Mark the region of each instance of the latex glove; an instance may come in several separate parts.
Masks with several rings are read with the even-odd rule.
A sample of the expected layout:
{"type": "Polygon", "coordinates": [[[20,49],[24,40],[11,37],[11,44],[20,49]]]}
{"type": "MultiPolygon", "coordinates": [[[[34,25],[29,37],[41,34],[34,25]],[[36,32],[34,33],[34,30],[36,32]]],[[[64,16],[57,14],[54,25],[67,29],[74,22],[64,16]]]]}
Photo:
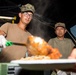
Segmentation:
{"type": "Polygon", "coordinates": [[[0,46],[3,46],[3,48],[6,48],[6,44],[5,46],[7,40],[5,38],[3,35],[0,35],[0,46]]]}

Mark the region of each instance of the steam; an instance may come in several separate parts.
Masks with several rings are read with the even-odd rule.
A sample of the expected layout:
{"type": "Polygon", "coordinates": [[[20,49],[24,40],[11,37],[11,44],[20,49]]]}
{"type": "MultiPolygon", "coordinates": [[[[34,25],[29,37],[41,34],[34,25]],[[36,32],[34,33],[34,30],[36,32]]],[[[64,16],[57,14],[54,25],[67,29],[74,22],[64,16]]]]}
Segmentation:
{"type": "Polygon", "coordinates": [[[33,19],[30,25],[29,31],[35,36],[38,36],[42,38],[46,41],[48,41],[49,38],[50,40],[50,35],[52,35],[51,32],[52,34],[52,30],[54,30],[54,26],[53,28],[54,22],[50,20],[50,22],[48,19],[44,20],[45,19],[42,15],[36,14],[35,14],[33,19]],[[51,31],[48,31],[49,30],[51,31]]]}
{"type": "Polygon", "coordinates": [[[49,7],[50,4],[51,6],[50,1],[51,0],[31,0],[31,1],[34,5],[36,10],[36,14],[37,13],[41,15],[43,15],[48,7],[49,7]]]}
{"type": "Polygon", "coordinates": [[[56,0],[51,1],[53,0],[49,1],[51,0],[31,0],[31,2],[35,7],[36,11],[32,21],[30,27],[29,31],[35,36],[38,36],[42,38],[47,41],[50,39],[48,38],[51,38],[52,33],[51,35],[52,30],[54,30],[53,26],[55,22],[50,19],[49,19],[43,15],[47,14],[46,10],[53,5],[53,1],[54,1],[56,0]],[[48,31],[49,30],[51,31],[48,31]]]}

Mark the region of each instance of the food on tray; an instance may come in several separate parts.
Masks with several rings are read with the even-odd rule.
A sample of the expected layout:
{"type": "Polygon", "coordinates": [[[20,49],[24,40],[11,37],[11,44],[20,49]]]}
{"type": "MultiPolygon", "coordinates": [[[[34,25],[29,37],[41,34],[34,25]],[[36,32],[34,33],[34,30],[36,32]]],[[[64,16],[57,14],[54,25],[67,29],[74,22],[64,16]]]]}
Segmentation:
{"type": "Polygon", "coordinates": [[[29,55],[31,56],[34,55],[32,56],[39,55],[43,55],[48,56],[52,59],[57,59],[61,57],[62,56],[58,49],[56,48],[54,48],[51,46],[49,44],[39,37],[31,36],[28,37],[27,46],[29,55]]]}
{"type": "Polygon", "coordinates": [[[50,57],[48,56],[41,55],[37,55],[35,56],[28,57],[24,58],[19,59],[21,60],[50,60],[50,57]]]}

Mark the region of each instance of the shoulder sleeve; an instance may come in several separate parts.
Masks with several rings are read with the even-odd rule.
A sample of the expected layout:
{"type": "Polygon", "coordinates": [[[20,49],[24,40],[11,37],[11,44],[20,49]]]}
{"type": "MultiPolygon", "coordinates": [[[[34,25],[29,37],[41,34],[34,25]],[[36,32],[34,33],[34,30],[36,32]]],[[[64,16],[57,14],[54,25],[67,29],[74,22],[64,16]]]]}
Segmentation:
{"type": "Polygon", "coordinates": [[[6,34],[8,30],[8,28],[11,23],[8,23],[8,22],[4,24],[0,27],[0,30],[4,31],[6,34]]]}
{"type": "Polygon", "coordinates": [[[48,42],[48,44],[51,44],[52,43],[52,39],[51,38],[48,42]]]}
{"type": "Polygon", "coordinates": [[[74,48],[75,45],[71,39],[71,43],[74,48]]]}
{"type": "Polygon", "coordinates": [[[49,40],[48,43],[49,45],[53,46],[54,44],[54,38],[53,38],[49,40]]]}
{"type": "Polygon", "coordinates": [[[72,40],[70,39],[68,39],[68,40],[72,47],[74,47],[75,46],[72,40]]]}

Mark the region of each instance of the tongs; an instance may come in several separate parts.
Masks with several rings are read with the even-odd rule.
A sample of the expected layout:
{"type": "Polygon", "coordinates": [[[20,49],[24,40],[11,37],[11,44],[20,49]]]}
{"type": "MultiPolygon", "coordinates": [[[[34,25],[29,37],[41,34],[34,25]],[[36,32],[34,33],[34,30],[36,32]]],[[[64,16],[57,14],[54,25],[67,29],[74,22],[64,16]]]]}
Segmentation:
{"type": "Polygon", "coordinates": [[[8,41],[6,42],[6,46],[17,45],[26,46],[26,43],[20,43],[8,41]]]}

